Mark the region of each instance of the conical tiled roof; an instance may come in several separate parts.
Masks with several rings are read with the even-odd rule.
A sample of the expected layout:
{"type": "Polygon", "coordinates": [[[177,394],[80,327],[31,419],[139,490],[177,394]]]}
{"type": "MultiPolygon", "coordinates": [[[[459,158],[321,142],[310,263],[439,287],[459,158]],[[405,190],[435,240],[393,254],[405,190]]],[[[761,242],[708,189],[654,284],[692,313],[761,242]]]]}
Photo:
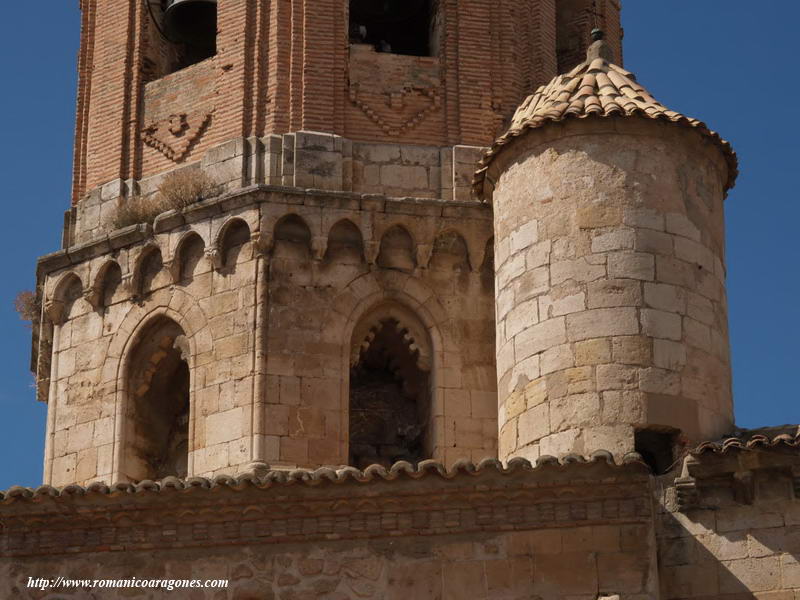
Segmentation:
{"type": "Polygon", "coordinates": [[[565,75],[560,75],[528,97],[516,111],[508,131],[495,141],[485,153],[473,180],[473,190],[477,197],[483,197],[485,176],[490,164],[504,147],[529,129],[539,128],[549,123],[563,121],[569,118],[624,116],[637,116],[668,121],[693,128],[710,138],[719,146],[726,158],[729,168],[728,180],[725,187],[726,191],[733,187],[738,173],[738,160],[730,144],[700,121],[670,110],[657,101],[647,90],[638,83],[634,74],[611,62],[611,52],[601,39],[591,45],[587,53],[587,60],[565,75]]]}

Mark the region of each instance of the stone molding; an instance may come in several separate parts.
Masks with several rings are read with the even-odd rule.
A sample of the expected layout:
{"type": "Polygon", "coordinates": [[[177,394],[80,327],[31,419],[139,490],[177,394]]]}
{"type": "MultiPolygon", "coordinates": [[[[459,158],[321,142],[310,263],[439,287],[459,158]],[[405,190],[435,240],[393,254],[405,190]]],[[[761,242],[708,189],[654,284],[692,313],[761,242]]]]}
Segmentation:
{"type": "Polygon", "coordinates": [[[212,480],[197,477],[182,481],[175,478],[109,486],[98,482],[85,488],[73,485],[58,489],[48,486],[32,489],[16,487],[3,492],[0,514],[2,528],[0,556],[28,556],[86,552],[201,547],[212,545],[283,543],[496,531],[616,523],[643,523],[651,521],[653,508],[649,473],[634,455],[618,466],[608,453],[597,452],[589,460],[575,456],[542,458],[534,465],[523,459],[514,459],[504,466],[498,460],[486,460],[477,465],[463,460],[448,470],[440,463],[425,461],[415,468],[408,463],[397,463],[389,470],[375,465],[362,471],[352,468],[281,472],[257,464],[255,471],[235,477],[219,476],[212,480]]]}

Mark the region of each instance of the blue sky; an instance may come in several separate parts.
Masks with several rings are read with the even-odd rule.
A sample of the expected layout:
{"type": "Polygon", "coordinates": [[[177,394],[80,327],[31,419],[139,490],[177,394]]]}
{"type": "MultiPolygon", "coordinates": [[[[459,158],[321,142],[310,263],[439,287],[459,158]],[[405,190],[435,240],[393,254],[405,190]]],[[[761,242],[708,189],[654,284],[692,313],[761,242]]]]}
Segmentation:
{"type": "MultiPolygon", "coordinates": [[[[799,370],[800,321],[796,313],[800,296],[800,251],[795,230],[800,219],[800,203],[794,178],[798,173],[796,142],[800,134],[795,104],[800,92],[796,63],[797,25],[800,21],[800,2],[789,0],[755,3],[743,0],[673,0],[666,9],[664,2],[625,0],[623,14],[625,30],[625,65],[663,104],[706,122],[732,142],[740,157],[742,174],[727,202],[729,296],[737,423],[744,428],[800,422],[800,397],[796,390],[794,368],[799,370]]],[[[29,370],[30,333],[12,309],[16,292],[33,287],[36,257],[58,249],[63,215],[69,204],[75,101],[75,68],[80,23],[77,0],[44,3],[9,2],[4,5],[5,30],[0,38],[0,70],[6,82],[0,101],[3,143],[0,147],[0,175],[5,213],[0,249],[5,261],[0,293],[0,490],[15,484],[36,485],[41,481],[46,406],[35,401],[29,370]]]]}

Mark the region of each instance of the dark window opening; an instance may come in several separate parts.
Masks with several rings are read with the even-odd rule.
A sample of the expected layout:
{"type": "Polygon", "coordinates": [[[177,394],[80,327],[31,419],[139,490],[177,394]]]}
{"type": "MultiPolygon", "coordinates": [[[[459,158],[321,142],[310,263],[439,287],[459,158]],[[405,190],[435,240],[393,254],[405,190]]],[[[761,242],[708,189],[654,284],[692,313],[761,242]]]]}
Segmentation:
{"type": "Polygon", "coordinates": [[[189,369],[184,350],[185,340],[183,332],[177,324],[166,318],[160,318],[145,330],[132,354],[129,371],[130,419],[128,464],[127,473],[133,480],[159,479],[169,476],[186,477],[188,472],[190,385],[189,369]]]}
{"type": "Polygon", "coordinates": [[[217,20],[217,0],[147,0],[151,17],[149,25],[149,42],[145,58],[145,80],[153,80],[203,61],[216,54],[217,20]]]}
{"type": "Polygon", "coordinates": [[[420,369],[417,363],[418,352],[410,348],[404,332],[397,321],[389,318],[373,329],[367,347],[362,351],[357,364],[350,371],[350,401],[349,424],[350,437],[349,464],[362,469],[372,464],[388,466],[402,459],[414,463],[429,457],[426,439],[429,410],[429,373],[420,369]]]}
{"type": "Polygon", "coordinates": [[[436,42],[438,38],[436,13],[433,0],[350,0],[350,43],[371,44],[379,52],[418,56],[429,56],[437,54],[436,42]]]}
{"type": "Polygon", "coordinates": [[[675,450],[678,432],[674,430],[661,430],[644,429],[635,432],[635,450],[656,475],[662,475],[670,472],[676,463],[675,450]]]}

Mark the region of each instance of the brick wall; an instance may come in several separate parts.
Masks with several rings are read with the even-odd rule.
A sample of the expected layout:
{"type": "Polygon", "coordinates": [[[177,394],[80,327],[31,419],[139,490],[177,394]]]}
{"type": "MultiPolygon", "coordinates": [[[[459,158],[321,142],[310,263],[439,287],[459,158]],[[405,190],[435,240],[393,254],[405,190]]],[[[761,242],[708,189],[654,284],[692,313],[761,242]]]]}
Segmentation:
{"type": "MultiPolygon", "coordinates": [[[[83,0],[83,14],[73,203],[100,186],[119,180],[138,181],[181,164],[199,161],[208,149],[233,139],[305,130],[333,133],[364,141],[422,144],[440,146],[489,144],[526,94],[556,74],[556,9],[553,0],[490,3],[443,0],[437,4],[440,31],[435,56],[419,58],[376,53],[369,48],[348,43],[348,3],[344,0],[313,2],[313,10],[307,9],[308,0],[219,0],[217,56],[204,67],[194,67],[149,84],[154,68],[166,51],[143,3],[131,1],[83,0]],[[151,116],[189,115],[213,109],[213,117],[194,142],[190,152],[170,158],[144,142],[143,131],[155,123],[151,116]],[[174,95],[153,97],[153,88],[173,88],[174,95]],[[206,91],[197,96],[190,91],[199,85],[206,91]]],[[[609,0],[605,12],[611,38],[617,43],[618,5],[609,0]]],[[[116,187],[120,195],[135,192],[135,185],[116,187]]],[[[165,135],[170,143],[181,144],[165,135]]]]}

